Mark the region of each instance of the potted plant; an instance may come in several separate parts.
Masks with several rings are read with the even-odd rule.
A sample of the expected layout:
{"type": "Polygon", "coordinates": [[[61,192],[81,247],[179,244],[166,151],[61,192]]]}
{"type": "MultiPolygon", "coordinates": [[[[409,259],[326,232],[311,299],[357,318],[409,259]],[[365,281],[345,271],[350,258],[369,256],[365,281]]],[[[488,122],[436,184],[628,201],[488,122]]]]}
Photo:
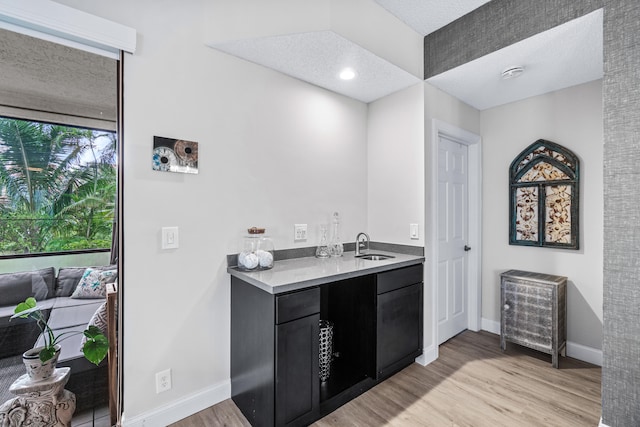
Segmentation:
{"type": "Polygon", "coordinates": [[[29,297],[23,302],[18,304],[14,310],[14,315],[10,318],[30,318],[36,321],[43,338],[44,345],[27,351],[23,355],[23,360],[27,368],[27,372],[32,380],[41,380],[51,376],[55,368],[60,351],[60,342],[74,335],[83,334],[86,338],[82,351],[86,359],[97,365],[106,357],[109,346],[108,341],[100,329],[92,325],[82,332],[77,331],[55,334],[48,324],[45,316],[37,306],[37,302],[34,297],[29,297]]]}

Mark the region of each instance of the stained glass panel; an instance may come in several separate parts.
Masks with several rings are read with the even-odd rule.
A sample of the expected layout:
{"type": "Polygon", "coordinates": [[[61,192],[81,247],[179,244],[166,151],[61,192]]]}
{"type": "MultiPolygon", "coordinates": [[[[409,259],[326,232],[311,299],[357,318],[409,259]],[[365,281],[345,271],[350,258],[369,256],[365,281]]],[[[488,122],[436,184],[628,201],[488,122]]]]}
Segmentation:
{"type": "Polygon", "coordinates": [[[570,179],[566,174],[558,168],[546,162],[541,162],[531,167],[528,172],[520,178],[519,182],[553,181],[556,180],[565,180],[570,179]]]}
{"type": "Polygon", "coordinates": [[[572,220],[571,215],[571,202],[572,200],[571,187],[566,185],[561,186],[546,186],[546,193],[545,238],[547,242],[571,244],[571,224],[572,220]]]}
{"type": "Polygon", "coordinates": [[[522,187],[517,189],[516,196],[517,205],[516,210],[516,240],[538,242],[538,202],[539,198],[538,191],[538,187],[522,187]]]}
{"type": "Polygon", "coordinates": [[[573,169],[574,167],[571,161],[564,155],[546,146],[543,145],[538,147],[531,152],[523,158],[520,162],[517,167],[517,171],[519,171],[525,167],[531,160],[542,155],[556,160],[570,168],[573,169]]]}

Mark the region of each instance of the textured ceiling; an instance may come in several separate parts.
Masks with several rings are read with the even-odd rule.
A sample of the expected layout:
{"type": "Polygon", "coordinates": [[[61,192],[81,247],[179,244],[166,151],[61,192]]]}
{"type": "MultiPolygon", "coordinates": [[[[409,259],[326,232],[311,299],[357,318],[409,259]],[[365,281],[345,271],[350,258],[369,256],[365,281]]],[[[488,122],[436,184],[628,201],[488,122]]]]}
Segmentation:
{"type": "Polygon", "coordinates": [[[374,0],[379,4],[408,25],[420,34],[426,35],[444,26],[484,4],[490,0],[378,0],[374,0]]]}
{"type": "Polygon", "coordinates": [[[332,31],[311,32],[241,40],[211,44],[214,48],[255,63],[260,64],[313,84],[367,103],[419,82],[418,78],[332,31]],[[356,70],[357,75],[355,79],[347,81],[339,80],[338,75],[345,66],[356,70]]]}
{"type": "MultiPolygon", "coordinates": [[[[602,11],[597,11],[429,79],[428,82],[480,110],[576,85],[601,78],[603,74],[602,63],[602,11]],[[500,80],[500,73],[506,68],[514,65],[524,66],[526,70],[521,77],[510,80],[500,80]]],[[[212,47],[244,59],[257,63],[319,86],[365,102],[370,102],[418,82],[414,76],[332,31],[311,32],[241,40],[214,44],[212,47]],[[350,66],[358,72],[357,79],[342,82],[336,76],[344,66],[350,66]]],[[[487,0],[375,0],[381,8],[394,15],[418,33],[428,34],[444,26],[488,2],[487,0]]]]}
{"type": "Polygon", "coordinates": [[[599,79],[603,77],[603,39],[602,10],[598,10],[468,63],[428,79],[429,83],[474,107],[481,110],[599,79]],[[526,71],[519,77],[503,81],[500,77],[501,72],[509,66],[523,66],[526,71]]]}
{"type": "Polygon", "coordinates": [[[83,51],[9,31],[0,29],[0,94],[0,105],[30,110],[110,121],[116,121],[116,80],[117,72],[115,60],[83,51]]]}

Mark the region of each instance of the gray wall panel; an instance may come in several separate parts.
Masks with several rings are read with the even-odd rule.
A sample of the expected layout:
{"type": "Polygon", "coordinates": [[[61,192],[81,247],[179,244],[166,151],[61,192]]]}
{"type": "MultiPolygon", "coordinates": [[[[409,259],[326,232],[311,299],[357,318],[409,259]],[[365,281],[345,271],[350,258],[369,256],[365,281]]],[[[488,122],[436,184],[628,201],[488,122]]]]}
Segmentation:
{"type": "Polygon", "coordinates": [[[450,24],[425,37],[424,72],[425,79],[433,76],[549,29],[602,7],[604,0],[493,0],[450,24]]]}
{"type": "Polygon", "coordinates": [[[605,5],[604,39],[605,76],[603,84],[604,130],[605,143],[604,156],[604,191],[605,195],[604,242],[604,303],[603,382],[602,389],[603,411],[603,423],[611,427],[640,425],[640,261],[640,197],[635,190],[640,179],[640,74],[640,3],[636,0],[606,0],[605,5]]]}
{"type": "Polygon", "coordinates": [[[604,314],[603,370],[602,386],[603,424],[613,427],[640,426],[640,314],[640,194],[636,191],[640,176],[640,0],[494,0],[425,38],[425,78],[433,76],[604,6],[604,64],[605,76],[603,80],[604,152],[604,314]]]}

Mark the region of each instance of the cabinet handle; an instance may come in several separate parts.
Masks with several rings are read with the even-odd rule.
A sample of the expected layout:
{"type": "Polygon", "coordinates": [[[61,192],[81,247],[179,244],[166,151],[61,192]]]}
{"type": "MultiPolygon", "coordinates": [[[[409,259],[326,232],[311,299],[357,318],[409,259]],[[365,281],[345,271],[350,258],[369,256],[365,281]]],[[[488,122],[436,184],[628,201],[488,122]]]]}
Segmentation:
{"type": "Polygon", "coordinates": [[[507,304],[504,304],[504,310],[509,310],[510,308],[511,307],[507,304]]]}

